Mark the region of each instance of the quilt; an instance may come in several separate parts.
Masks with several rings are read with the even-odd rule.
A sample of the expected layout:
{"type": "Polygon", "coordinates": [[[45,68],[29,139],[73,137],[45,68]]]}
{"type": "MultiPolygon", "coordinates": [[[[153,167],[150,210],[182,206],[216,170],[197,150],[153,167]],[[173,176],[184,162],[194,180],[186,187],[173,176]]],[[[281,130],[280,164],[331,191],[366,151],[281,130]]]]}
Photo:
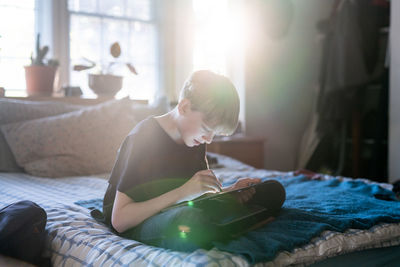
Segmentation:
{"type": "MultiPolygon", "coordinates": [[[[48,222],[46,227],[49,233],[46,252],[51,259],[53,266],[78,266],[82,265],[99,266],[200,266],[281,266],[310,264],[320,260],[349,252],[373,248],[392,246],[400,244],[400,223],[394,222],[378,223],[364,229],[349,228],[343,232],[333,229],[322,229],[320,233],[305,244],[299,244],[293,249],[280,248],[272,258],[265,257],[252,263],[249,258],[240,254],[214,248],[208,251],[200,249],[189,253],[179,252],[148,246],[134,240],[125,239],[114,234],[104,225],[95,221],[90,215],[88,210],[73,203],[79,200],[88,200],[103,197],[107,184],[108,174],[81,177],[43,178],[32,176],[22,173],[0,173],[0,207],[16,201],[27,199],[34,201],[43,207],[48,215],[48,222]]],[[[227,157],[218,156],[218,165],[213,168],[217,177],[225,183],[229,183],[240,177],[264,177],[286,179],[291,179],[295,176],[292,172],[287,173],[256,169],[227,157]]],[[[335,183],[343,181],[354,181],[347,178],[323,176],[322,180],[335,183]]],[[[366,180],[358,179],[358,183],[371,184],[391,190],[390,185],[386,184],[377,184],[366,180]]]]}

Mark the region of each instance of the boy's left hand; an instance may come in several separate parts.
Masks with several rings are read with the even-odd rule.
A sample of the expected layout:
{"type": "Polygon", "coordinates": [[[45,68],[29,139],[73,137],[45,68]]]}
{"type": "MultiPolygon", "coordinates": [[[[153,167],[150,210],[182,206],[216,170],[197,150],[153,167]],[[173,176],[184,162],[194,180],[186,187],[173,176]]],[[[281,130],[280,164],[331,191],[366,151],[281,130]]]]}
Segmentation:
{"type": "MultiPolygon", "coordinates": [[[[228,191],[244,188],[249,186],[253,184],[256,184],[261,182],[261,179],[257,178],[240,178],[235,184],[228,188],[228,191]]],[[[250,189],[245,190],[237,193],[236,195],[239,202],[241,203],[245,203],[251,199],[252,197],[256,192],[254,188],[250,188],[250,189]]]]}
{"type": "Polygon", "coordinates": [[[251,178],[247,177],[245,178],[241,178],[237,180],[235,184],[231,186],[230,190],[234,190],[250,186],[251,185],[256,184],[261,182],[261,179],[259,178],[251,178]]]}

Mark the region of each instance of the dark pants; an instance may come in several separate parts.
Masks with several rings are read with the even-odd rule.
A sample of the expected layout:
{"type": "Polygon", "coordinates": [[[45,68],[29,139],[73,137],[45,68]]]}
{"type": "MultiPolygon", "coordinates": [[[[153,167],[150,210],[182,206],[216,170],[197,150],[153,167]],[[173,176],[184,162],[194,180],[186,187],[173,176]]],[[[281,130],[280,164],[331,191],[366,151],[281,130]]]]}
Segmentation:
{"type": "Polygon", "coordinates": [[[200,209],[187,206],[183,206],[154,215],[139,225],[123,233],[122,236],[131,239],[137,240],[146,244],[181,251],[192,251],[199,248],[211,248],[210,240],[216,239],[219,235],[215,226],[216,225],[211,224],[205,212],[200,209]]]}
{"type": "Polygon", "coordinates": [[[212,247],[212,241],[223,241],[229,239],[230,235],[239,232],[243,232],[247,229],[251,229],[255,225],[271,216],[275,216],[281,207],[285,199],[285,191],[282,185],[278,181],[271,180],[257,188],[256,192],[248,203],[242,204],[238,203],[235,198],[231,196],[224,201],[210,202],[206,205],[182,206],[174,208],[164,212],[159,213],[149,218],[139,225],[123,233],[122,236],[131,239],[137,240],[146,244],[181,251],[192,251],[199,248],[208,249],[212,247]],[[234,227],[222,227],[216,224],[212,219],[222,213],[226,216],[232,216],[247,209],[251,205],[260,205],[267,208],[267,212],[265,212],[259,216],[254,216],[235,224],[234,227]]]}

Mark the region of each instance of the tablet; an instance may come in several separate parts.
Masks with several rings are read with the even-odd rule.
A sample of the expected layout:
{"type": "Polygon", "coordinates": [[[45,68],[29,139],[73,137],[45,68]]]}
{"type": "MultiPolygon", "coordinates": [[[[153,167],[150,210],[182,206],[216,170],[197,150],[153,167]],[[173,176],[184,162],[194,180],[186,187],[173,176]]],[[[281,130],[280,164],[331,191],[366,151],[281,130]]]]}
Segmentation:
{"type": "Polygon", "coordinates": [[[249,186],[234,190],[216,193],[211,193],[205,194],[197,198],[190,201],[186,201],[179,203],[175,204],[164,209],[160,212],[164,212],[177,207],[186,206],[206,206],[206,202],[224,201],[233,197],[237,197],[237,194],[253,188],[255,189],[255,194],[249,202],[260,204],[258,205],[264,206],[269,209],[273,209],[280,208],[284,201],[286,196],[284,187],[276,180],[267,180],[262,182],[250,185],[249,186]],[[276,196],[279,198],[273,202],[271,207],[270,203],[262,203],[262,197],[266,195],[276,196]]]}

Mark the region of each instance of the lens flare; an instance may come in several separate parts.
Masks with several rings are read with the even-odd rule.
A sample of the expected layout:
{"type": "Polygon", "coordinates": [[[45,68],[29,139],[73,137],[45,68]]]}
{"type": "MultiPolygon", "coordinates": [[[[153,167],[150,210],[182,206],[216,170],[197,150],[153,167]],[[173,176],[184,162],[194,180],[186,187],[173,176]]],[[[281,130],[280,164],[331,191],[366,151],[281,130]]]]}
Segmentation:
{"type": "Polygon", "coordinates": [[[185,239],[187,238],[187,233],[189,233],[191,229],[190,228],[189,226],[184,225],[180,225],[178,226],[179,234],[180,238],[185,239]]]}

